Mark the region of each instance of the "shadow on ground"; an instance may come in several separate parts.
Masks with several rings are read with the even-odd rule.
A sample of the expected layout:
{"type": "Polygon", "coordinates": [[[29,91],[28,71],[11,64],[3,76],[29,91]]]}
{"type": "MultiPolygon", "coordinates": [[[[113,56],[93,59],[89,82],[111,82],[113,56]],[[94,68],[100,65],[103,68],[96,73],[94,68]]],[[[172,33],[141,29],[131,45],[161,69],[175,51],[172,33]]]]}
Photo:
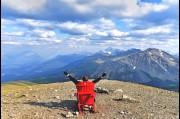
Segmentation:
{"type": "Polygon", "coordinates": [[[77,111],[78,109],[77,105],[77,101],[75,100],[64,100],[60,102],[34,102],[34,101],[23,103],[26,104],[37,106],[42,106],[54,109],[58,109],[57,108],[66,110],[77,111]]]}

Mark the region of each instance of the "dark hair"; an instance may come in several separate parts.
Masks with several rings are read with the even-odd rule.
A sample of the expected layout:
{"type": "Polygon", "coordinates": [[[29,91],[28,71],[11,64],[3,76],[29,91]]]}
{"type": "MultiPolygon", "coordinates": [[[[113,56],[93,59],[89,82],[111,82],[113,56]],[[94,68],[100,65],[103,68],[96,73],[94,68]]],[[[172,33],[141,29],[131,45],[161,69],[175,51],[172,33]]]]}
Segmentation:
{"type": "Polygon", "coordinates": [[[88,81],[88,77],[87,76],[83,76],[82,79],[84,81],[88,81]]]}

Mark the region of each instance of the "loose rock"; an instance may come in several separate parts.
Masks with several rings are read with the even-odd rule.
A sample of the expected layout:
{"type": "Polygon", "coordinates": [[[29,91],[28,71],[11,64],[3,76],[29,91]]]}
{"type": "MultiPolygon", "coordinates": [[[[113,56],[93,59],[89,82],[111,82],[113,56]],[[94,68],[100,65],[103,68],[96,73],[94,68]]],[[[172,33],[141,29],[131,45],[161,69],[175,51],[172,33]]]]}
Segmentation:
{"type": "Polygon", "coordinates": [[[75,116],[72,114],[73,113],[69,111],[66,116],[68,118],[75,116]]]}
{"type": "Polygon", "coordinates": [[[118,89],[112,92],[114,93],[119,92],[123,92],[123,90],[122,89],[118,89]]]}
{"type": "Polygon", "coordinates": [[[45,106],[46,106],[50,107],[54,105],[50,102],[46,103],[45,102],[45,106]]]}
{"type": "Polygon", "coordinates": [[[98,87],[97,89],[96,87],[94,91],[97,93],[102,93],[109,94],[109,90],[108,90],[104,88],[98,87]]]}

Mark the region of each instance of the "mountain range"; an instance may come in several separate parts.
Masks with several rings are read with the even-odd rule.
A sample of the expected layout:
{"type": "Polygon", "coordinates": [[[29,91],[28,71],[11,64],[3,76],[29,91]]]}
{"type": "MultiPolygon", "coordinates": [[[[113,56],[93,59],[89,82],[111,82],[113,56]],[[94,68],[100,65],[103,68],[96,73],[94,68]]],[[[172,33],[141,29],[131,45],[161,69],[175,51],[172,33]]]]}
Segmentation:
{"type": "Polygon", "coordinates": [[[108,73],[107,74],[106,78],[110,80],[118,80],[127,82],[131,82],[158,87],[162,87],[177,86],[179,82],[179,59],[168,53],[154,48],[150,48],[143,51],[138,49],[131,49],[126,51],[110,48],[108,48],[103,51],[100,51],[94,54],[89,56],[81,55],[76,55],[58,56],[52,59],[45,62],[39,64],[33,68],[28,70],[21,75],[14,78],[14,79],[19,80],[21,79],[26,80],[30,80],[37,83],[46,83],[59,82],[68,81],[69,79],[63,75],[63,71],[66,70],[77,79],[81,79],[85,74],[90,78],[96,78],[104,72],[108,73]]]}
{"type": "Polygon", "coordinates": [[[20,54],[12,55],[3,55],[2,58],[2,71],[1,75],[2,79],[1,81],[3,82],[7,82],[17,80],[23,79],[24,80],[30,79],[30,78],[35,76],[44,72],[50,72],[46,74],[48,74],[52,71],[64,66],[70,63],[80,59],[86,56],[86,55],[77,54],[63,55],[59,55],[52,59],[46,60],[42,58],[37,54],[36,53],[31,51],[27,51],[20,54]]]}
{"type": "Polygon", "coordinates": [[[100,76],[103,72],[107,72],[107,77],[105,78],[112,80],[118,80],[131,82],[144,84],[153,86],[160,87],[177,84],[179,81],[179,60],[171,55],[163,51],[161,51],[157,49],[149,48],[150,49],[148,49],[144,51],[135,50],[138,52],[131,52],[127,51],[122,54],[113,55],[105,54],[100,55],[98,54],[93,55],[72,63],[64,67],[63,68],[70,72],[73,75],[79,79],[84,75],[86,75],[92,78],[100,76]]]}

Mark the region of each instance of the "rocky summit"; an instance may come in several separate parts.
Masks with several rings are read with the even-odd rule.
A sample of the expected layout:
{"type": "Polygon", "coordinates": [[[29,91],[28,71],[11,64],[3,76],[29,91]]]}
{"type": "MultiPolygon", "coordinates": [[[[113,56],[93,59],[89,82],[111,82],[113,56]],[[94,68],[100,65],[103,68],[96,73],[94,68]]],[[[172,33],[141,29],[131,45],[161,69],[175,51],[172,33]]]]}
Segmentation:
{"type": "Polygon", "coordinates": [[[97,113],[91,113],[88,111],[84,111],[83,115],[79,115],[77,106],[77,102],[76,97],[73,96],[76,91],[76,86],[71,82],[57,83],[45,84],[38,84],[22,82],[7,83],[2,85],[1,102],[1,115],[2,119],[60,119],[67,118],[90,119],[156,119],[179,119],[179,93],[143,85],[126,82],[106,80],[105,79],[95,84],[96,98],[96,103],[97,113]]]}

